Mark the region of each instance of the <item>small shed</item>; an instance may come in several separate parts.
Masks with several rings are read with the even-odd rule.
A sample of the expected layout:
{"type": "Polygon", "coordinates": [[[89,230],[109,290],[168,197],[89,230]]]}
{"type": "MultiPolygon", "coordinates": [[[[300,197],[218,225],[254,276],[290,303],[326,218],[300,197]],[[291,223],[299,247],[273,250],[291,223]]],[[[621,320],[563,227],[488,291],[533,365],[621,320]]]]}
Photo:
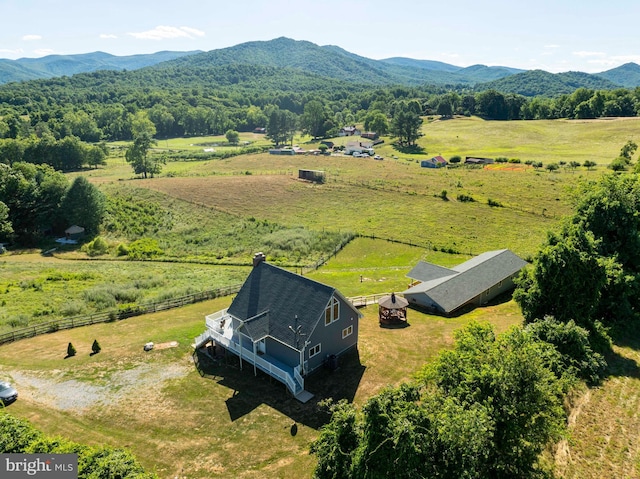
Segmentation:
{"type": "Polygon", "coordinates": [[[379,321],[381,325],[401,325],[406,324],[407,318],[407,307],[409,303],[405,298],[396,296],[394,292],[389,296],[384,296],[378,301],[379,309],[379,321]]]}
{"type": "Polygon", "coordinates": [[[478,164],[482,165],[487,164],[491,164],[495,163],[493,158],[475,157],[471,157],[467,156],[465,159],[465,164],[478,164]]]}
{"type": "Polygon", "coordinates": [[[426,168],[439,168],[443,167],[447,165],[447,161],[441,156],[437,156],[431,158],[427,160],[421,160],[421,167],[426,168]]]}
{"type": "Polygon", "coordinates": [[[320,170],[311,170],[299,169],[299,173],[298,178],[301,179],[318,183],[324,183],[326,179],[325,172],[320,170]]]}
{"type": "Polygon", "coordinates": [[[71,226],[65,230],[65,238],[68,240],[77,240],[83,237],[85,233],[85,228],[81,227],[77,225],[73,225],[71,226]]]}

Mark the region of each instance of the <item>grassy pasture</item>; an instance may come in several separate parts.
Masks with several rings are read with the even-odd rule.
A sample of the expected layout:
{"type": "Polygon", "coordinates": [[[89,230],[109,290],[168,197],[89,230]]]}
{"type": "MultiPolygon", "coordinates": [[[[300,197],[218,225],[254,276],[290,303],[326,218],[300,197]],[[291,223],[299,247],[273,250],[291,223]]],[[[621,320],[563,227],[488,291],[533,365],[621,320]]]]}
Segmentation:
{"type": "Polygon", "coordinates": [[[15,327],[20,328],[38,322],[117,308],[128,304],[152,302],[241,283],[247,275],[247,267],[214,267],[207,265],[197,265],[145,262],[99,261],[70,261],[53,258],[43,258],[39,255],[14,255],[0,258],[0,333],[15,327]]]}

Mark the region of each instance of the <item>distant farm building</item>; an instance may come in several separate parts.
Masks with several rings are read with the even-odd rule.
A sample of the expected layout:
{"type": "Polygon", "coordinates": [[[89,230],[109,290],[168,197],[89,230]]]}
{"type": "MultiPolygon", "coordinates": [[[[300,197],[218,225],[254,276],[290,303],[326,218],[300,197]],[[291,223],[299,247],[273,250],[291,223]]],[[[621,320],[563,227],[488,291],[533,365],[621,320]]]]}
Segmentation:
{"type": "Polygon", "coordinates": [[[318,183],[324,183],[326,180],[326,176],[324,171],[316,170],[309,170],[299,169],[298,178],[301,179],[318,183]]]}
{"type": "Polygon", "coordinates": [[[454,315],[466,307],[479,306],[514,287],[514,280],[527,263],[508,249],[499,250],[486,252],[452,268],[446,268],[433,264],[421,261],[406,276],[416,281],[402,294],[412,306],[439,314],[448,315],[454,315]]]}
{"type": "Polygon", "coordinates": [[[350,126],[346,126],[342,128],[341,129],[338,134],[340,136],[357,136],[361,135],[361,131],[354,125],[350,126]]]}
{"type": "Polygon", "coordinates": [[[443,167],[447,165],[447,161],[441,156],[437,156],[427,160],[421,160],[421,167],[426,168],[439,168],[443,167]]]}
{"type": "Polygon", "coordinates": [[[473,157],[466,157],[465,162],[465,164],[491,164],[495,163],[493,158],[473,157]]]}
{"type": "Polygon", "coordinates": [[[364,142],[354,143],[348,143],[345,147],[344,154],[349,155],[356,153],[361,153],[359,154],[365,153],[371,156],[375,154],[375,150],[372,147],[371,143],[364,142]]]}
{"type": "Polygon", "coordinates": [[[269,154],[276,155],[295,155],[296,153],[297,152],[293,149],[289,148],[280,148],[276,149],[271,149],[269,150],[269,154]]]}
{"type": "Polygon", "coordinates": [[[253,131],[253,133],[260,134],[265,134],[266,132],[266,128],[262,127],[256,127],[253,131]]]}
{"type": "Polygon", "coordinates": [[[364,138],[372,140],[376,140],[379,138],[379,134],[376,132],[364,132],[360,135],[363,139],[364,138]]]}

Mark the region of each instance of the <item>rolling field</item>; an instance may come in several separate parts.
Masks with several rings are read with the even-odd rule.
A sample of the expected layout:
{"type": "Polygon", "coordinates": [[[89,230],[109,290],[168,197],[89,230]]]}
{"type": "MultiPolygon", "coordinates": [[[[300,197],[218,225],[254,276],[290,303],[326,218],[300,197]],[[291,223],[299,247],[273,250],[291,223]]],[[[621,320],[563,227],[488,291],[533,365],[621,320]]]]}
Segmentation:
{"type": "MultiPolygon", "coordinates": [[[[508,247],[525,259],[534,255],[549,230],[554,230],[571,210],[571,191],[578,182],[599,177],[627,140],[639,140],[640,119],[571,121],[486,122],[473,117],[424,123],[421,154],[401,153],[388,142],[376,148],[385,160],[332,156],[280,156],[257,154],[201,161],[168,162],[158,179],[137,180],[122,157],[111,157],[107,167],[70,175],[85,174],[111,197],[130,198],[131,203],[155,205],[142,236],[155,237],[176,263],[120,262],[112,252],[105,261],[86,261],[85,253],[71,252],[52,259],[34,255],[0,257],[0,318],[46,318],[51,310],[92,308],[89,298],[98,298],[107,287],[129,290],[146,299],[190,289],[210,289],[243,281],[247,267],[179,264],[183,261],[223,256],[247,263],[256,248],[270,254],[261,225],[284,231],[350,233],[400,240],[417,246],[359,237],[309,277],[338,288],[347,297],[406,289],[406,273],[421,259],[451,267],[480,252],[508,247]],[[477,169],[420,169],[419,159],[439,154],[519,158],[547,163],[593,160],[600,165],[594,170],[537,171],[523,164],[499,164],[477,169]],[[327,182],[319,186],[297,180],[298,168],[326,171],[327,182]]],[[[458,318],[442,318],[409,311],[409,328],[394,330],[378,328],[376,307],[365,308],[359,341],[359,355],[341,364],[342,376],[320,373],[309,380],[309,388],[317,397],[305,406],[289,397],[279,383],[238,368],[238,363],[194,365],[190,343],[203,329],[204,315],[228,306],[228,297],[175,310],[47,335],[0,347],[0,375],[14,380],[22,396],[9,410],[47,432],[94,444],[101,442],[129,447],[149,470],[156,470],[162,478],[256,477],[310,478],[315,461],[307,450],[326,417],[316,402],[324,397],[346,397],[360,405],[384,386],[405,381],[443,348],[451,345],[453,331],[473,319],[490,321],[499,332],[523,320],[513,300],[480,308],[458,318]],[[142,345],[147,341],[178,346],[142,353],[142,345]],[[77,358],[62,359],[71,340],[78,350],[77,358]],[[92,339],[98,339],[104,352],[89,357],[92,339]],[[71,391],[79,394],[76,402],[65,398],[71,391]],[[297,435],[291,435],[291,424],[298,424],[297,435]],[[269,447],[255,447],[268,440],[269,447]]],[[[599,388],[577,392],[569,422],[571,435],[556,448],[552,458],[559,478],[640,477],[640,446],[638,410],[640,406],[639,331],[633,331],[616,345],[616,355],[610,359],[610,375],[599,388]]],[[[157,147],[194,152],[223,139],[215,138],[163,140],[157,147]]],[[[123,233],[132,226],[121,218],[120,226],[106,236],[112,246],[137,237],[123,233]]],[[[310,264],[321,254],[314,250],[301,255],[295,265],[310,264]]],[[[301,138],[299,145],[309,148],[316,146],[301,138]]],[[[274,239],[286,244],[289,238],[281,234],[274,239]]]]}

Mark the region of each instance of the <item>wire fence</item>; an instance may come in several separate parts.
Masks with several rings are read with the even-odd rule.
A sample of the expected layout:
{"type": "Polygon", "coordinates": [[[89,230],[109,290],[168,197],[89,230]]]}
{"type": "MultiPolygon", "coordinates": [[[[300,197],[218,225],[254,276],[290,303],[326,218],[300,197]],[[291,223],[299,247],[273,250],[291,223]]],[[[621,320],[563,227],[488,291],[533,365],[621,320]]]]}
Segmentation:
{"type": "Polygon", "coordinates": [[[205,291],[157,302],[145,303],[118,310],[114,310],[54,320],[0,334],[0,345],[40,335],[87,325],[117,321],[140,315],[158,312],[237,293],[240,289],[241,285],[232,286],[205,291]]]}

